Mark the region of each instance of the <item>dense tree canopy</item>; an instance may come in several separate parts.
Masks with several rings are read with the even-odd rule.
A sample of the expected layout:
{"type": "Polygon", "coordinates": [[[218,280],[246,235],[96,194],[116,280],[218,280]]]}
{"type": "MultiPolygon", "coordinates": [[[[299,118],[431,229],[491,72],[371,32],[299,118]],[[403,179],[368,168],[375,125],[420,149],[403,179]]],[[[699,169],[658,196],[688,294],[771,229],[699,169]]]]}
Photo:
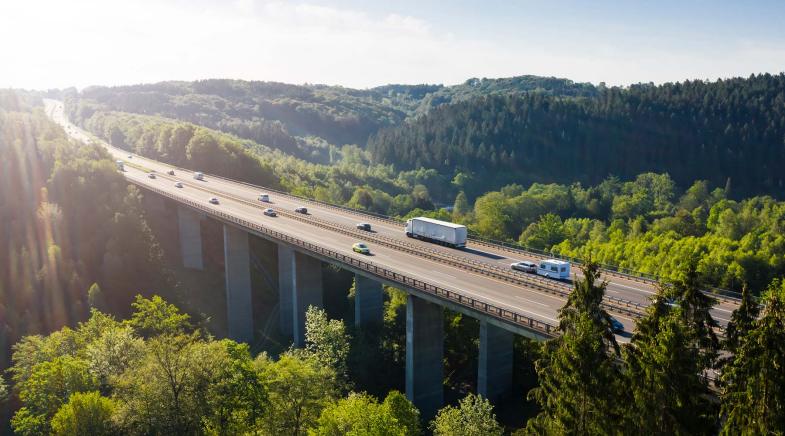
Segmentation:
{"type": "Polygon", "coordinates": [[[762,74],[745,79],[732,79],[713,82],[693,81],[661,85],[633,85],[626,89],[612,88],[599,91],[596,96],[584,98],[566,98],[537,93],[490,95],[436,108],[427,115],[393,128],[383,129],[368,142],[375,162],[391,163],[401,168],[433,167],[441,172],[472,171],[502,183],[544,181],[597,183],[611,174],[626,178],[648,171],[668,172],[678,184],[686,186],[698,179],[706,179],[718,186],[731,179],[735,195],[781,194],[784,181],[778,165],[785,157],[785,75],[762,74]]]}

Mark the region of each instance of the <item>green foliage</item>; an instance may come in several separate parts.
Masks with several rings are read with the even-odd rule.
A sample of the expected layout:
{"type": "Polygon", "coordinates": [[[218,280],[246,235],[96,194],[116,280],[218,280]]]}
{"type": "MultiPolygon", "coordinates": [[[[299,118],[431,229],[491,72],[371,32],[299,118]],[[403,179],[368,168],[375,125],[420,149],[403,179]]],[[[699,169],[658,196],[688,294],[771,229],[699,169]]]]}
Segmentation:
{"type": "MultiPolygon", "coordinates": [[[[785,74],[765,74],[714,82],[690,81],[656,86],[641,84],[628,87],[594,89],[583,99],[537,92],[503,93],[471,91],[473,98],[434,107],[427,114],[391,128],[382,129],[368,141],[374,162],[393,164],[400,168],[433,168],[443,173],[472,172],[486,180],[485,189],[511,182],[546,180],[570,183],[574,182],[597,183],[611,173],[629,179],[646,171],[667,172],[682,186],[688,186],[699,178],[721,187],[732,177],[735,192],[750,195],[765,193],[778,195],[783,181],[781,171],[770,163],[782,160],[781,146],[785,130],[781,105],[785,74]]],[[[620,214],[638,214],[652,205],[650,196],[641,191],[625,193],[616,205],[620,214]]]]}
{"type": "Polygon", "coordinates": [[[176,334],[183,333],[191,329],[189,314],[182,314],[177,307],[164,301],[160,296],[156,295],[149,299],[137,295],[132,305],[134,312],[128,323],[138,334],[145,336],[154,336],[164,334],[176,334]]]}
{"type": "Polygon", "coordinates": [[[306,312],[305,329],[305,350],[312,355],[314,359],[322,365],[333,370],[341,384],[348,388],[348,361],[351,345],[351,339],[342,320],[329,320],[324,310],[310,305],[306,312]]]}
{"type": "Polygon", "coordinates": [[[7,398],[8,394],[7,386],[3,377],[1,373],[0,375],[0,403],[1,403],[7,398]]]}
{"type": "MultiPolygon", "coordinates": [[[[723,435],[748,434],[781,434],[785,426],[785,371],[785,290],[785,282],[776,279],[765,292],[761,302],[763,307],[760,318],[754,319],[749,328],[738,329],[738,341],[736,353],[725,368],[721,378],[727,386],[722,394],[722,415],[725,419],[722,431],[723,435]]],[[[746,316],[740,315],[734,318],[739,321],[746,316]]]]}
{"type": "Polygon", "coordinates": [[[97,383],[88,370],[87,362],[82,359],[71,356],[60,356],[52,360],[39,363],[32,367],[31,375],[24,382],[17,384],[20,400],[26,405],[16,413],[12,419],[11,424],[16,434],[37,434],[49,432],[49,421],[61,406],[73,393],[90,391],[97,388],[97,383]]]}
{"type": "Polygon", "coordinates": [[[6,91],[0,102],[0,204],[14,207],[0,207],[0,222],[5,223],[0,233],[0,317],[5,340],[0,342],[0,366],[8,366],[9,347],[23,336],[54,331],[65,325],[73,325],[87,316],[89,303],[86,290],[91,283],[100,283],[107,310],[125,309],[134,293],[168,285],[168,280],[162,268],[161,253],[146,223],[141,207],[138,190],[129,187],[105,152],[96,147],[70,142],[64,131],[48,119],[40,108],[40,99],[27,98],[23,92],[6,91]]]}
{"type": "Polygon", "coordinates": [[[707,379],[703,375],[705,370],[711,366],[716,355],[716,338],[708,327],[715,324],[707,312],[713,302],[695,294],[700,288],[693,268],[687,268],[681,280],[669,287],[663,286],[653,299],[645,316],[637,321],[637,328],[630,345],[624,348],[624,357],[627,367],[625,382],[632,397],[626,412],[626,430],[651,434],[713,434],[717,411],[711,400],[707,379]],[[676,303],[668,303],[669,298],[676,303]]]}
{"type": "Polygon", "coordinates": [[[435,436],[490,436],[503,434],[503,429],[496,420],[493,407],[488,400],[474,394],[470,394],[460,400],[458,407],[448,406],[441,409],[431,423],[430,428],[435,436]]]}
{"type": "Polygon", "coordinates": [[[318,421],[318,427],[309,434],[317,435],[349,435],[360,436],[391,435],[400,436],[417,434],[418,427],[411,427],[412,419],[417,420],[419,416],[413,406],[404,398],[408,404],[403,404],[399,393],[395,392],[389,395],[398,394],[393,399],[388,395],[387,399],[381,404],[373,397],[366,394],[351,393],[348,397],[324,409],[318,421]],[[402,416],[396,414],[402,412],[402,416]]]}
{"type": "Polygon", "coordinates": [[[115,429],[112,420],[112,416],[117,406],[113,400],[102,396],[97,391],[82,393],[75,393],[69,399],[57,412],[52,419],[52,434],[58,436],[106,436],[115,434],[115,429]]]}
{"type": "Polygon", "coordinates": [[[105,306],[105,298],[102,291],[100,287],[97,283],[93,283],[88,290],[87,296],[87,300],[90,307],[96,309],[103,309],[105,306]]]}
{"type": "Polygon", "coordinates": [[[262,425],[266,434],[282,434],[301,435],[306,434],[308,430],[316,427],[318,418],[324,409],[338,398],[338,388],[334,371],[330,368],[324,366],[315,359],[291,354],[283,354],[277,362],[271,362],[264,356],[257,357],[255,365],[262,378],[269,393],[269,407],[265,413],[262,425]]]}
{"type": "Polygon", "coordinates": [[[527,422],[527,432],[534,434],[612,434],[618,432],[623,404],[618,403],[620,388],[619,380],[621,375],[616,362],[616,343],[610,328],[609,315],[599,306],[605,291],[605,283],[598,283],[600,273],[595,264],[590,264],[583,268],[584,279],[576,284],[565,305],[559,312],[561,336],[544,344],[541,357],[535,363],[540,385],[529,392],[529,399],[536,401],[542,409],[539,415],[527,422]]]}

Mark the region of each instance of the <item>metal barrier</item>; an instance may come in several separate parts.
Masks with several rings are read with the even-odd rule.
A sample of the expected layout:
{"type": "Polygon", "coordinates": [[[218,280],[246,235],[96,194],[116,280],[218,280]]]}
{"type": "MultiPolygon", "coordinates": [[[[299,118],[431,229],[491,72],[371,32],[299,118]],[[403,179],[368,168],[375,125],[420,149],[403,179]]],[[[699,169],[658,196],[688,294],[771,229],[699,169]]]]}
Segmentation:
{"type": "Polygon", "coordinates": [[[242,226],[255,232],[290,244],[305,250],[343,263],[371,274],[438,297],[520,326],[550,337],[556,336],[559,327],[483,301],[440,287],[379,265],[337,252],[246,220],[223,212],[194,201],[145,184],[135,180],[128,179],[133,183],[145,189],[156,193],[218,218],[223,221],[242,226]]]}
{"type": "MultiPolygon", "coordinates": [[[[306,216],[302,214],[278,208],[272,208],[280,215],[305,223],[364,240],[370,241],[416,256],[421,257],[468,271],[495,278],[510,283],[531,288],[558,296],[566,299],[570,291],[570,286],[539,276],[515,272],[490,264],[407,243],[400,240],[376,234],[360,231],[353,227],[342,225],[315,217],[311,215],[306,216]]],[[[642,316],[646,306],[632,301],[606,295],[602,304],[605,308],[636,318],[642,316]]],[[[182,182],[193,188],[206,192],[224,197],[260,210],[268,208],[259,203],[209,188],[198,183],[182,182]]],[[[177,178],[165,175],[158,176],[170,180],[178,180],[177,178]]]]}

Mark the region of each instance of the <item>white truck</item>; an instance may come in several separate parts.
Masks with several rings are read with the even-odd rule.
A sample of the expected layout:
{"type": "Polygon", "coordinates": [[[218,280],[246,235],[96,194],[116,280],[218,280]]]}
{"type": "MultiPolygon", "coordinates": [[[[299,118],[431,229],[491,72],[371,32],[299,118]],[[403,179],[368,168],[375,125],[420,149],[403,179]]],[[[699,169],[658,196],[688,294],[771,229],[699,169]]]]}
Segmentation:
{"type": "Polygon", "coordinates": [[[467,228],[463,225],[456,224],[424,217],[417,217],[407,220],[406,226],[406,236],[409,237],[428,241],[456,248],[461,248],[465,247],[467,238],[467,228]]]}
{"type": "Polygon", "coordinates": [[[556,259],[546,259],[540,261],[536,272],[537,274],[548,278],[552,278],[560,280],[564,280],[569,279],[570,273],[570,263],[568,262],[556,259]]]}
{"type": "Polygon", "coordinates": [[[193,176],[193,178],[200,181],[204,179],[204,174],[201,172],[195,172],[193,176]]]}

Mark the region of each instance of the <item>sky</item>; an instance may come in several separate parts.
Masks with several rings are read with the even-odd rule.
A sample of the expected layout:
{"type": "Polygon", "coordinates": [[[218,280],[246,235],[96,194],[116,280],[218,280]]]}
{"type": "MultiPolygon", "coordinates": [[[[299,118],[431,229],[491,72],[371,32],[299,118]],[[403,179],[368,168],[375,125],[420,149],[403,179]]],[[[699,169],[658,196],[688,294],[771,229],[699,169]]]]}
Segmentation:
{"type": "Polygon", "coordinates": [[[472,77],[505,77],[528,74],[569,78],[575,81],[620,85],[747,76],[753,73],[785,71],[785,0],[742,1],[704,0],[615,1],[463,0],[403,0],[376,2],[368,0],[313,0],[297,1],[235,0],[0,0],[0,87],[34,89],[123,85],[164,81],[222,78],[339,85],[361,89],[391,83],[425,83],[458,84],[472,77]]]}

